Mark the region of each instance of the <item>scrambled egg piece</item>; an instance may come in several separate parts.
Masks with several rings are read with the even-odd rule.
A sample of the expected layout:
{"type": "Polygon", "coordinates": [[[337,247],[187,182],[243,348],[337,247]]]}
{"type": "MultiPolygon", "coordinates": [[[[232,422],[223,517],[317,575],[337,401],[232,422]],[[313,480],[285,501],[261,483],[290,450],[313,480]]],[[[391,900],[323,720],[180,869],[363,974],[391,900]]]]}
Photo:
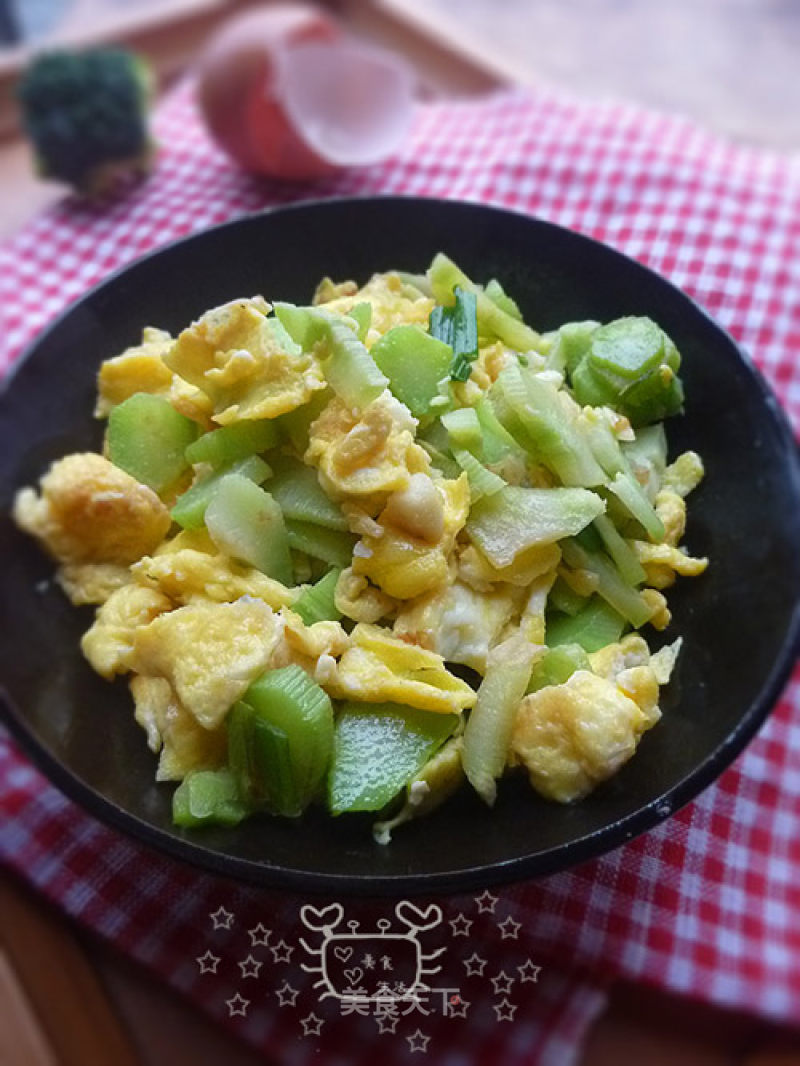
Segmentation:
{"type": "Polygon", "coordinates": [[[132,669],[133,651],[136,632],[139,627],[146,626],[160,615],[171,610],[173,606],[172,602],[160,592],[133,584],[128,584],[115,591],[98,610],[93,624],[82,638],[81,647],[83,653],[96,672],[107,679],[132,669]]]}
{"type": "Polygon", "coordinates": [[[660,713],[657,706],[651,704],[652,691],[641,678],[627,678],[629,690],[643,698],[646,705],[642,706],[618,683],[585,670],[578,670],[563,684],[545,687],[525,697],[519,706],[512,731],[511,752],[514,758],[526,767],[533,787],[544,797],[563,803],[573,802],[588,794],[595,786],[612,776],[634,754],[641,735],[659,719],[660,713]]]}
{"type": "Polygon", "coordinates": [[[268,668],[282,634],[282,621],[263,601],[243,598],[234,603],[195,602],[159,616],[147,625],[139,627],[134,634],[133,669],[142,675],[163,678],[169,681],[179,700],[204,728],[213,729],[220,725],[231,706],[242,697],[252,681],[268,668]]]}
{"type": "Polygon", "coordinates": [[[157,781],[181,781],[188,773],[198,770],[215,769],[225,765],[227,752],[227,737],[224,729],[209,730],[202,727],[177,699],[168,681],[164,679],[138,675],[131,678],[130,689],[134,700],[136,721],[145,730],[151,750],[160,755],[156,777],[157,781]]]}
{"type": "Polygon", "coordinates": [[[436,652],[446,661],[465,665],[485,674],[489,650],[497,644],[505,627],[517,611],[517,597],[514,590],[508,587],[480,594],[459,580],[443,589],[426,595],[403,606],[397,616],[394,626],[394,634],[406,641],[436,652]]]}
{"type": "Polygon", "coordinates": [[[412,292],[396,273],[375,274],[366,285],[358,289],[351,283],[346,282],[339,286],[331,284],[327,286],[321,285],[315,298],[315,304],[323,304],[327,310],[347,314],[357,303],[368,302],[372,305],[371,321],[365,340],[368,348],[393,326],[417,323],[426,328],[435,300],[412,292]]]}
{"type": "Polygon", "coordinates": [[[209,600],[220,603],[233,602],[245,596],[260,600],[275,609],[289,605],[297,598],[297,591],[288,589],[281,583],[258,570],[240,563],[219,552],[212,545],[209,551],[188,547],[159,551],[154,555],[145,557],[131,567],[131,575],[141,583],[158,589],[179,605],[201,600],[209,600]]]}
{"type": "Polygon", "coordinates": [[[684,534],[686,525],[686,506],[684,498],[672,491],[662,489],[655,495],[654,508],[664,527],[665,533],[664,542],[673,546],[677,546],[684,534]]]}
{"type": "Polygon", "coordinates": [[[17,525],[40,540],[49,552],[62,563],[92,563],[129,564],[154,549],[167,534],[172,522],[167,508],[153,491],[96,453],[75,453],[54,463],[40,481],[41,496],[33,488],[24,488],[17,493],[13,514],[17,525]]]}
{"type": "Polygon", "coordinates": [[[559,565],[561,558],[561,549],[557,543],[541,545],[535,545],[519,553],[511,563],[501,567],[494,566],[479,548],[471,543],[463,547],[458,558],[458,571],[461,578],[479,592],[487,591],[499,582],[508,583],[524,588],[528,587],[538,578],[554,570],[559,565]]]}
{"type": "Polygon", "coordinates": [[[676,575],[687,576],[700,576],[707,568],[709,559],[692,557],[680,548],[666,542],[656,544],[644,541],[635,540],[630,542],[639,561],[645,570],[647,583],[654,588],[659,589],[668,587],[674,583],[676,575]]]}
{"type": "Polygon", "coordinates": [[[695,451],[687,451],[678,456],[676,460],[666,468],[662,482],[662,489],[673,491],[683,498],[697,487],[704,475],[704,466],[700,457],[695,451]]]}
{"type": "Polygon", "coordinates": [[[174,372],[206,394],[212,403],[214,421],[222,425],[245,419],[272,418],[298,408],[309,400],[314,392],[325,387],[322,371],[313,357],[300,351],[275,319],[268,319],[269,305],[260,298],[233,301],[208,311],[193,325],[181,332],[164,361],[174,372]]]}
{"type": "Polygon", "coordinates": [[[333,675],[337,660],[349,645],[349,636],[338,622],[326,620],[306,625],[298,615],[289,609],[284,609],[280,613],[284,628],[281,642],[273,656],[272,667],[280,667],[295,663],[303,668],[321,684],[333,675]]]}
{"type": "Polygon", "coordinates": [[[426,452],[413,440],[417,422],[410,413],[387,389],[361,411],[353,411],[335,396],[309,428],[309,444],[303,460],[318,469],[320,483],[330,498],[339,499],[347,496],[366,497],[388,493],[405,488],[412,473],[427,470],[430,464],[426,452]]]}
{"type": "Polygon", "coordinates": [[[378,518],[381,535],[365,535],[354,549],[352,568],[354,574],[365,576],[391,597],[401,600],[411,599],[441,587],[449,581],[449,559],[454,547],[456,537],[465,524],[469,512],[470,496],[467,475],[463,474],[456,480],[433,480],[421,474],[415,476],[424,479],[432,492],[440,498],[441,520],[439,535],[432,543],[398,525],[398,519],[392,508],[392,497],[378,518]]]}
{"type": "Polygon", "coordinates": [[[130,581],[130,572],[128,567],[111,563],[70,563],[61,566],[56,575],[57,582],[74,605],[103,604],[112,593],[130,581]]]}
{"type": "Polygon", "coordinates": [[[441,656],[431,651],[409,644],[389,634],[381,627],[359,623],[350,635],[350,643],[331,678],[323,686],[332,697],[369,702],[395,702],[427,710],[445,713],[456,713],[475,704],[476,694],[472,688],[448,671],[441,656]]]}
{"type": "Polygon", "coordinates": [[[365,577],[353,573],[352,566],[342,570],[335,588],[334,601],[337,610],[346,617],[358,622],[375,623],[394,612],[397,602],[369,583],[365,577]]]}
{"type": "Polygon", "coordinates": [[[557,576],[557,571],[553,569],[533,581],[529,588],[527,600],[521,614],[519,626],[520,633],[529,641],[534,644],[545,644],[546,619],[545,615],[548,596],[557,576]]]}
{"type": "Polygon", "coordinates": [[[103,362],[98,373],[98,396],[95,412],[95,417],[106,417],[113,408],[136,393],[143,392],[152,394],[167,395],[172,385],[173,373],[162,360],[174,343],[169,333],[149,327],[144,329],[141,344],[127,349],[121,354],[103,362]]]}

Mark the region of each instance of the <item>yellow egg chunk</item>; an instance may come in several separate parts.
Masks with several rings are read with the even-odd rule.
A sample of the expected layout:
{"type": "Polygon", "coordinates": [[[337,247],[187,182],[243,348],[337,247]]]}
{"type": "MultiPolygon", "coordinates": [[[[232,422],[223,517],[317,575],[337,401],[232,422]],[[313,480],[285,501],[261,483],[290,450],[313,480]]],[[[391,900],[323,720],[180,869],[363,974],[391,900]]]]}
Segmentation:
{"type": "Polygon", "coordinates": [[[319,290],[315,303],[322,305],[328,310],[346,314],[358,303],[369,302],[372,308],[370,327],[367,333],[366,341],[368,348],[376,340],[394,326],[416,323],[427,328],[430,312],[434,305],[433,299],[410,292],[409,288],[396,273],[375,274],[367,284],[353,292],[347,282],[347,291],[337,291],[340,287],[333,284],[319,290]]]}
{"type": "Polygon", "coordinates": [[[242,697],[251,682],[269,666],[272,654],[280,639],[282,627],[277,615],[263,601],[242,599],[234,603],[196,602],[159,617],[135,632],[133,662],[135,671],[148,676],[163,677],[169,681],[181,703],[206,729],[214,729],[221,723],[232,704],[242,697]]]}
{"type": "Polygon", "coordinates": [[[92,625],[82,638],[81,647],[83,653],[97,673],[108,679],[119,673],[124,673],[132,669],[133,648],[136,632],[139,627],[146,626],[158,616],[172,609],[173,603],[160,592],[134,584],[128,584],[113,593],[99,609],[92,625]]]}
{"type": "Polygon", "coordinates": [[[612,681],[585,670],[578,670],[563,684],[545,687],[523,698],[516,715],[511,740],[512,756],[527,769],[532,786],[546,798],[566,804],[580,799],[619,770],[635,752],[640,737],[660,716],[657,708],[645,711],[612,681]]]}
{"type": "Polygon", "coordinates": [[[649,663],[650,657],[649,647],[643,637],[637,633],[632,633],[623,637],[621,641],[610,644],[595,652],[588,654],[592,672],[610,680],[615,680],[619,673],[629,668],[649,663]]]}
{"type": "Polygon", "coordinates": [[[145,328],[141,345],[129,348],[121,354],[102,363],[98,376],[98,396],[95,412],[95,417],[106,417],[111,409],[138,392],[167,395],[172,385],[173,373],[162,360],[172,347],[173,340],[169,333],[157,329],[145,328]]]}
{"type": "Polygon", "coordinates": [[[215,769],[226,764],[227,737],[224,729],[206,730],[177,700],[169,682],[164,679],[137,675],[130,680],[130,689],[134,700],[136,721],[145,730],[151,750],[160,755],[156,777],[157,781],[181,781],[188,773],[200,770],[215,769]]]}
{"type": "Polygon", "coordinates": [[[631,544],[639,561],[645,570],[647,583],[655,588],[664,588],[674,583],[676,575],[685,576],[699,576],[708,568],[708,558],[694,558],[680,548],[668,543],[655,544],[650,542],[634,540],[631,544]]]}
{"type": "Polygon", "coordinates": [[[539,577],[554,570],[561,562],[561,550],[557,543],[551,544],[535,545],[519,553],[512,563],[502,567],[495,567],[477,546],[468,543],[459,553],[458,564],[459,576],[476,590],[482,592],[490,589],[498,582],[509,583],[521,587],[528,587],[539,577]]]}
{"type": "MultiPolygon", "coordinates": [[[[435,481],[420,474],[441,499],[441,522],[439,539],[434,544],[392,523],[391,499],[378,518],[381,535],[364,535],[354,550],[352,568],[354,574],[365,576],[391,597],[401,600],[411,599],[441,587],[449,582],[449,559],[454,547],[456,536],[464,526],[469,512],[469,483],[465,473],[456,480],[439,479],[435,481]]],[[[422,515],[419,515],[420,528],[422,524],[422,515]]]]}
{"type": "Polygon", "coordinates": [[[130,581],[130,572],[127,566],[110,563],[70,563],[61,566],[56,575],[57,582],[74,605],[103,604],[112,593],[130,581]]]}
{"type": "Polygon", "coordinates": [[[343,569],[336,584],[334,600],[336,609],[347,618],[359,622],[375,623],[394,612],[397,606],[396,601],[368,582],[364,575],[355,575],[351,567],[343,569]]]}
{"type": "Polygon", "coordinates": [[[448,671],[441,656],[392,636],[380,627],[359,622],[350,635],[350,645],[344,653],[332,678],[321,685],[334,697],[374,703],[394,702],[441,713],[456,713],[475,704],[476,694],[471,687],[448,671]]]}
{"type": "Polygon", "coordinates": [[[305,454],[305,462],[318,468],[320,484],[334,500],[349,496],[362,497],[393,492],[406,487],[412,473],[429,469],[430,463],[424,450],[414,442],[416,423],[408,409],[386,391],[360,411],[350,410],[339,397],[333,398],[310,427],[308,447],[305,454]]]}
{"type": "Polygon", "coordinates": [[[402,639],[433,651],[442,656],[445,661],[463,664],[485,674],[488,653],[499,641],[504,628],[518,610],[518,597],[513,589],[508,587],[485,593],[479,593],[457,580],[443,589],[420,597],[403,606],[396,617],[393,632],[402,639]]]}
{"type": "Polygon", "coordinates": [[[326,386],[320,368],[311,355],[287,350],[291,343],[282,340],[276,328],[276,320],[267,318],[269,304],[257,297],[250,300],[237,300],[212,309],[179,335],[165,361],[174,372],[206,394],[213,403],[213,420],[223,426],[242,419],[273,418],[295,409],[308,401],[314,392],[326,386]]]}
{"type": "Polygon", "coordinates": [[[54,463],[40,481],[41,496],[32,488],[21,489],[15,498],[13,515],[18,526],[41,541],[50,554],[63,563],[94,563],[128,564],[153,550],[165,536],[171,525],[170,513],[157,495],[99,454],[87,452],[72,454],[54,463]]]}
{"type": "Polygon", "coordinates": [[[162,551],[142,559],[131,567],[131,573],[138,582],[160,590],[177,604],[185,604],[198,600],[209,600],[221,603],[234,602],[244,595],[260,600],[275,609],[289,605],[297,598],[297,592],[286,587],[258,570],[239,563],[224,554],[217,552],[211,544],[211,552],[188,547],[162,551]]]}

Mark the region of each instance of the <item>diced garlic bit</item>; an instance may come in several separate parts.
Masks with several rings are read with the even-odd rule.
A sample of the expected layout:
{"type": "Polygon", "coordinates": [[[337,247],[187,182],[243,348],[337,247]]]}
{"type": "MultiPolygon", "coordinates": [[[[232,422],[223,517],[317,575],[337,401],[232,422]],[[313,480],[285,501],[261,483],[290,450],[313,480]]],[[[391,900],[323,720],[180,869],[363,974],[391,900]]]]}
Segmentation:
{"type": "Polygon", "coordinates": [[[392,494],[389,498],[382,515],[383,522],[400,529],[430,544],[438,543],[444,532],[444,505],[442,497],[431,478],[422,472],[411,475],[407,487],[392,494]]]}
{"type": "Polygon", "coordinates": [[[318,658],[314,672],[314,678],[319,685],[324,685],[332,681],[334,677],[336,669],[336,660],[330,655],[326,653],[318,658]]]}

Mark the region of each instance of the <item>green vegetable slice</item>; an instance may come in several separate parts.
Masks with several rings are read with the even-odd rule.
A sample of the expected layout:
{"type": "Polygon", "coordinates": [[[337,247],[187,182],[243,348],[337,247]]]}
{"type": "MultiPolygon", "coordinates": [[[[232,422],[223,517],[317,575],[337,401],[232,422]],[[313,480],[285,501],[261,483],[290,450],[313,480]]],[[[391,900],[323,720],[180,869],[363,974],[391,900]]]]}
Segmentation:
{"type": "Polygon", "coordinates": [[[228,717],[229,763],[243,786],[254,800],[281,814],[299,815],[318,793],[327,773],[333,746],[333,711],[329,697],[300,666],[293,664],[266,673],[251,685],[228,717]]]}
{"type": "Polygon", "coordinates": [[[590,670],[590,662],[586,650],[578,643],[563,643],[548,648],[545,654],[534,663],[527,689],[528,693],[536,691],[547,686],[561,684],[569,679],[574,672],[581,669],[590,670]]]}
{"type": "Polygon", "coordinates": [[[158,493],[164,492],[188,469],[189,463],[185,456],[185,451],[198,435],[199,427],[196,423],[179,412],[162,396],[146,393],[136,393],[111,409],[108,421],[108,452],[111,462],[158,493]]]}
{"type": "Polygon", "coordinates": [[[597,578],[597,594],[637,629],[649,620],[653,613],[653,608],[643,597],[641,592],[634,588],[624,579],[611,559],[603,553],[587,550],[574,539],[566,539],[561,546],[564,560],[571,568],[586,570],[597,578]]]}
{"type": "Polygon", "coordinates": [[[286,528],[280,506],[270,495],[253,482],[238,474],[226,474],[220,481],[206,509],[205,518],[206,527],[215,544],[233,558],[256,568],[286,585],[292,585],[294,580],[286,528]]]}
{"type": "Polygon", "coordinates": [[[586,606],[573,617],[564,615],[548,616],[546,623],[546,643],[552,648],[572,644],[579,644],[587,653],[591,653],[619,640],[626,627],[625,619],[599,596],[593,596],[586,606]]]}
{"type": "Polygon", "coordinates": [[[467,533],[496,567],[508,566],[520,552],[535,545],[549,544],[577,533],[604,512],[605,504],[595,493],[583,488],[561,487],[542,489],[505,486],[501,491],[480,500],[472,507],[466,526],[467,533]]]}
{"type": "Polygon", "coordinates": [[[473,504],[484,497],[493,495],[501,491],[507,485],[503,479],[485,467],[468,451],[462,448],[453,448],[453,455],[460,468],[467,474],[469,480],[471,500],[473,504]]]}
{"type": "Polygon", "coordinates": [[[227,769],[195,771],[186,776],[173,794],[172,812],[173,824],[180,827],[193,828],[210,825],[235,826],[251,813],[250,806],[241,799],[238,777],[227,769]]]}
{"type": "Polygon", "coordinates": [[[289,547],[295,550],[304,552],[342,570],[351,564],[353,551],[357,538],[348,532],[329,529],[307,522],[286,519],[285,526],[289,547]]]}
{"type": "Polygon", "coordinates": [[[544,651],[543,647],[531,644],[518,634],[493,649],[489,654],[487,670],[477,694],[477,701],[470,713],[464,733],[462,760],[467,778],[488,805],[493,805],[496,797],[496,782],[505,768],[515,713],[528,685],[534,659],[544,651]]]}
{"type": "Polygon", "coordinates": [[[267,420],[250,420],[235,423],[207,432],[191,443],[185,450],[185,458],[190,464],[208,463],[215,467],[224,466],[254,454],[264,452],[276,444],[278,437],[277,430],[274,422],[267,420]]]}
{"type": "Polygon", "coordinates": [[[535,459],[545,464],[565,485],[589,488],[603,484],[607,480],[603,470],[596,460],[588,443],[570,419],[560,403],[557,389],[550,383],[516,365],[510,365],[503,369],[492,389],[492,398],[497,397],[505,406],[506,418],[499,414],[500,422],[505,421],[507,429],[524,443],[535,459]]]}
{"type": "Polygon", "coordinates": [[[453,357],[453,350],[448,343],[425,331],[419,325],[400,325],[389,330],[373,344],[370,354],[378,367],[388,379],[391,392],[406,405],[415,417],[424,417],[432,412],[432,401],[440,397],[439,383],[447,379],[453,357]]]}
{"type": "Polygon", "coordinates": [[[335,607],[335,590],[341,571],[340,569],[332,569],[319,580],[316,584],[305,589],[292,606],[292,610],[298,614],[306,625],[311,625],[317,622],[327,620],[337,620],[341,618],[341,612],[335,607]]]}
{"type": "Polygon", "coordinates": [[[200,529],[204,523],[206,510],[223,477],[229,474],[238,474],[259,485],[270,477],[271,471],[266,462],[258,456],[252,455],[247,458],[222,469],[197,482],[179,496],[170,513],[172,518],[185,529],[200,529]]]}
{"type": "Polygon", "coordinates": [[[279,504],[286,519],[312,523],[329,529],[347,531],[347,523],[340,507],[329,498],[319,483],[316,470],[302,462],[287,456],[270,457],[273,465],[273,475],[269,483],[269,492],[279,504]]]}
{"type": "Polygon", "coordinates": [[[385,807],[422,768],[426,762],[453,732],[460,720],[460,715],[433,713],[393,703],[375,704],[347,702],[340,708],[335,727],[333,756],[328,782],[328,804],[333,814],[355,811],[377,811],[385,807]]]}
{"type": "Polygon", "coordinates": [[[294,341],[305,351],[310,351],[316,344],[325,346],[321,352],[326,380],[335,393],[351,408],[362,409],[379,396],[389,384],[388,378],[381,372],[368,350],[344,319],[318,307],[297,307],[290,304],[278,303],[274,306],[276,315],[294,341]]]}

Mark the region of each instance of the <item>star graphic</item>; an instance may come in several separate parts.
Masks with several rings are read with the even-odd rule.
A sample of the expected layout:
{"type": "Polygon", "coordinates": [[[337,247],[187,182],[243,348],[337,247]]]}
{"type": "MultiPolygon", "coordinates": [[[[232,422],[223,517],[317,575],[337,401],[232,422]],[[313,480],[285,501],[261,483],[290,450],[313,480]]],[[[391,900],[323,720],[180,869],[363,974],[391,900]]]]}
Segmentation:
{"type": "Polygon", "coordinates": [[[467,918],[462,912],[459,912],[456,917],[449,921],[454,936],[468,936],[472,924],[472,920],[467,918]]]}
{"type": "Polygon", "coordinates": [[[530,957],[525,963],[517,967],[520,977],[522,983],[529,982],[537,983],[539,974],[541,967],[532,963],[530,957]]]}
{"type": "Polygon", "coordinates": [[[514,978],[505,973],[502,969],[491,981],[493,988],[495,994],[504,995],[509,993],[514,982],[514,978]]]}
{"type": "Polygon", "coordinates": [[[278,944],[271,948],[272,955],[275,962],[284,962],[288,963],[294,948],[286,943],[283,939],[278,944]]]}
{"type": "Polygon", "coordinates": [[[319,1035],[324,1020],[312,1012],[300,1021],[303,1031],[303,1036],[314,1035],[319,1035]]]}
{"type": "Polygon", "coordinates": [[[390,1033],[395,1034],[398,1020],[398,1016],[380,1015],[376,1017],[379,1033],[390,1033]]]}
{"type": "Polygon", "coordinates": [[[237,1015],[246,1016],[250,1001],[244,998],[237,992],[234,996],[224,1001],[228,1007],[230,1017],[237,1015]]]}
{"type": "Polygon", "coordinates": [[[411,1036],[406,1037],[411,1052],[426,1052],[428,1044],[430,1040],[430,1036],[426,1035],[418,1028],[411,1036]]]}
{"type": "Polygon", "coordinates": [[[447,1008],[447,1016],[452,1017],[457,1017],[466,1018],[467,1011],[471,1003],[458,996],[459,997],[453,997],[448,1001],[447,1008]]]}
{"type": "Polygon", "coordinates": [[[234,918],[234,914],[226,910],[221,904],[217,911],[209,914],[212,922],[214,930],[223,929],[227,930],[231,928],[234,918]]]}
{"type": "Polygon", "coordinates": [[[260,922],[255,926],[247,931],[251,941],[251,946],[267,946],[271,935],[271,930],[265,928],[263,924],[260,922]]]}
{"type": "Polygon", "coordinates": [[[263,963],[252,956],[252,954],[248,954],[246,958],[238,962],[239,967],[243,978],[248,978],[250,977],[257,978],[263,963]]]}
{"type": "Polygon", "coordinates": [[[505,997],[499,1004],[495,1004],[494,1008],[498,1021],[507,1020],[511,1022],[518,1007],[513,1004],[505,997]]]}
{"type": "Polygon", "coordinates": [[[463,961],[467,972],[467,976],[482,976],[486,964],[486,960],[482,958],[474,951],[471,956],[463,961]]]}
{"type": "Polygon", "coordinates": [[[521,923],[517,922],[510,915],[502,922],[498,923],[498,927],[501,932],[501,939],[517,939],[521,923]]]}
{"type": "Polygon", "coordinates": [[[480,896],[475,897],[475,901],[478,905],[480,913],[488,912],[493,913],[497,902],[498,902],[498,897],[490,893],[487,888],[480,896]]]}
{"type": "Polygon", "coordinates": [[[201,974],[209,973],[216,974],[218,965],[222,958],[215,955],[208,949],[203,955],[196,958],[201,974]]]}
{"type": "Polygon", "coordinates": [[[278,997],[280,1006],[294,1006],[299,991],[291,986],[288,981],[284,981],[284,984],[275,992],[278,997]]]}

